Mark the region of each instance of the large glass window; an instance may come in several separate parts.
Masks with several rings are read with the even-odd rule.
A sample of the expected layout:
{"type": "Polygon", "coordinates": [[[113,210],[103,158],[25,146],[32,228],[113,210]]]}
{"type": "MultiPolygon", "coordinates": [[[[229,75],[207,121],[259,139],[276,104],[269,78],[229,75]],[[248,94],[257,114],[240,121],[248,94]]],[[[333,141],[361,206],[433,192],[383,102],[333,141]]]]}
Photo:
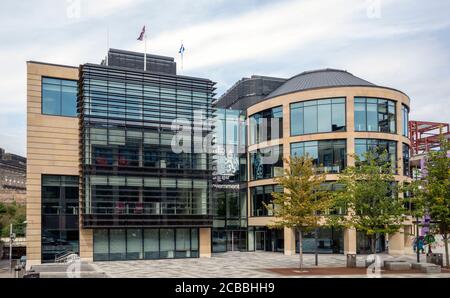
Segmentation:
{"type": "Polygon", "coordinates": [[[331,99],[326,99],[314,100],[290,104],[291,134],[293,136],[298,135],[327,132],[340,131],[346,131],[345,98],[333,98],[331,99]]]}
{"type": "Polygon", "coordinates": [[[410,176],[410,147],[406,144],[403,143],[403,174],[406,176],[410,176]]]}
{"type": "Polygon", "coordinates": [[[313,163],[317,168],[320,172],[331,173],[340,173],[346,166],[346,140],[326,140],[322,141],[316,141],[293,143],[291,145],[291,156],[303,156],[308,155],[313,159],[313,163]]]}
{"type": "Polygon", "coordinates": [[[158,259],[159,257],[159,230],[157,229],[144,229],[144,247],[145,259],[158,259]]]}
{"type": "Polygon", "coordinates": [[[364,153],[371,151],[376,157],[382,154],[386,151],[388,155],[386,160],[379,160],[380,164],[381,163],[389,162],[394,169],[396,169],[397,163],[397,147],[396,149],[397,143],[394,141],[383,140],[377,139],[355,139],[355,152],[359,157],[361,162],[365,161],[364,153]]]}
{"type": "Polygon", "coordinates": [[[250,144],[255,144],[270,140],[282,138],[283,136],[283,115],[282,106],[277,107],[262,111],[252,115],[249,119],[250,123],[250,144]]]}
{"type": "Polygon", "coordinates": [[[374,98],[355,97],[354,102],[355,131],[369,131],[391,133],[396,133],[396,115],[395,102],[391,100],[374,98]]]}
{"type": "Polygon", "coordinates": [[[110,260],[124,260],[127,258],[126,251],[126,240],[125,236],[126,230],[124,229],[111,229],[110,232],[110,260]]]}
{"type": "Polygon", "coordinates": [[[41,233],[42,257],[42,262],[54,262],[57,256],[62,253],[70,251],[76,253],[79,251],[79,225],[78,206],[79,202],[78,193],[78,176],[73,176],[42,175],[42,229],[41,233]]]}
{"type": "Polygon", "coordinates": [[[409,137],[409,108],[404,105],[402,105],[402,135],[406,137],[409,137]]]}
{"type": "Polygon", "coordinates": [[[75,117],[77,114],[77,81],[43,77],[42,80],[42,113],[49,115],[70,116],[75,117]]]}
{"type": "Polygon", "coordinates": [[[190,258],[199,256],[198,228],[187,228],[143,229],[131,228],[129,229],[95,229],[93,238],[94,244],[94,261],[123,260],[153,259],[166,258],[190,258]]]}
{"type": "Polygon", "coordinates": [[[264,179],[276,177],[283,175],[283,145],[277,145],[262,149],[258,149],[254,151],[250,152],[250,180],[264,179]]]}
{"type": "Polygon", "coordinates": [[[109,259],[109,237],[108,232],[110,232],[106,229],[94,229],[93,234],[94,232],[94,242],[93,246],[94,254],[94,260],[101,261],[105,261],[109,259]]]}
{"type": "MultiPolygon", "coordinates": [[[[318,228],[317,243],[316,241],[315,232],[311,231],[304,233],[302,242],[303,246],[303,252],[308,253],[314,253],[316,250],[316,242],[317,244],[317,252],[323,254],[334,253],[336,254],[343,253],[344,247],[343,242],[344,234],[342,229],[328,228],[318,228]]],[[[299,253],[299,244],[298,233],[295,233],[296,241],[296,252],[299,253]]]]}
{"type": "Polygon", "coordinates": [[[273,216],[273,213],[266,208],[265,205],[271,205],[273,200],[272,193],[275,192],[283,192],[283,188],[278,185],[268,185],[264,186],[259,186],[251,188],[252,211],[252,215],[256,217],[261,216],[273,216]]]}

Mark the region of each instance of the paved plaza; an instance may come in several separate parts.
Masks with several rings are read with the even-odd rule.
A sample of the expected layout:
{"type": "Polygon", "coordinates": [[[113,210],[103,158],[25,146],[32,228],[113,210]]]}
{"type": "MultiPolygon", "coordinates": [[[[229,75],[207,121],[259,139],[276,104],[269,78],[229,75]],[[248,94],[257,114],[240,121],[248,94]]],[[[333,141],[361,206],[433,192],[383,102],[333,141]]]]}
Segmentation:
{"type": "MultiPolygon", "coordinates": [[[[267,270],[271,268],[293,268],[298,267],[299,262],[299,258],[298,254],[293,256],[286,256],[281,253],[265,252],[229,252],[227,253],[213,254],[212,258],[178,259],[154,260],[124,261],[104,262],[95,262],[92,266],[98,271],[104,272],[108,277],[141,278],[267,278],[296,277],[283,275],[267,270]]],[[[319,267],[346,267],[346,260],[344,255],[319,255],[319,267]]],[[[382,277],[443,277],[450,278],[450,273],[443,274],[404,274],[386,275],[382,277]]],[[[304,258],[305,267],[314,266],[314,255],[305,253],[304,258]]],[[[347,275],[335,276],[307,276],[310,277],[367,277],[367,275],[347,275]]],[[[365,256],[358,256],[357,261],[357,266],[364,266],[365,256]]],[[[413,262],[415,259],[415,255],[408,255],[400,258],[413,262]]],[[[388,259],[393,257],[386,255],[381,255],[383,259],[388,259]]],[[[424,254],[421,260],[425,260],[424,254]]]]}

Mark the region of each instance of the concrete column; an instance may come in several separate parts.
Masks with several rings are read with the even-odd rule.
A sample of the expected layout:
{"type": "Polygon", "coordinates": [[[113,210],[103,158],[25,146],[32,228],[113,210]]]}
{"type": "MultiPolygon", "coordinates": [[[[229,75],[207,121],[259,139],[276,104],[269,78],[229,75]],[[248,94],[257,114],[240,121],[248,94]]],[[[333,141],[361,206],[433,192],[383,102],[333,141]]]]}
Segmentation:
{"type": "Polygon", "coordinates": [[[211,228],[200,228],[199,236],[199,240],[200,246],[199,245],[200,258],[210,258],[211,256],[211,228]]]}
{"type": "Polygon", "coordinates": [[[356,229],[352,228],[350,229],[345,229],[344,232],[344,253],[345,255],[350,254],[356,254],[356,244],[357,240],[356,233],[356,229]]]}
{"type": "Polygon", "coordinates": [[[392,255],[402,255],[405,253],[404,248],[405,248],[405,244],[404,229],[400,228],[401,229],[397,232],[389,235],[389,254],[392,255]]]}
{"type": "Polygon", "coordinates": [[[296,247],[295,234],[295,230],[291,228],[284,228],[284,254],[287,255],[295,255],[296,253],[296,247]]]}
{"type": "Polygon", "coordinates": [[[91,262],[93,262],[93,230],[91,229],[84,229],[80,228],[79,235],[79,255],[82,261],[91,262]]]}
{"type": "Polygon", "coordinates": [[[406,225],[408,226],[404,226],[404,250],[405,254],[412,254],[414,253],[413,246],[414,237],[413,232],[413,225],[406,225]]]}

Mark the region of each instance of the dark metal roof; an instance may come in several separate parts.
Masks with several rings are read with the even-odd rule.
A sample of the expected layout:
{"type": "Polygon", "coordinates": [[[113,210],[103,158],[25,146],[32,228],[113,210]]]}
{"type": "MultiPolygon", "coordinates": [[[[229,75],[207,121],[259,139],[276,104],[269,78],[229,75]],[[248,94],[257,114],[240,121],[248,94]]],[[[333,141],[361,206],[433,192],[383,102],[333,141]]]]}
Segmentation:
{"type": "Polygon", "coordinates": [[[354,86],[363,86],[378,87],[376,85],[353,75],[347,71],[327,68],[325,69],[303,72],[291,78],[278,88],[269,94],[266,99],[290,93],[317,88],[337,87],[354,86]]]}
{"type": "Polygon", "coordinates": [[[214,104],[217,108],[227,108],[244,110],[253,105],[263,100],[268,95],[284,83],[286,79],[264,76],[254,75],[249,78],[243,78],[236,83],[221,96],[214,104]]]}

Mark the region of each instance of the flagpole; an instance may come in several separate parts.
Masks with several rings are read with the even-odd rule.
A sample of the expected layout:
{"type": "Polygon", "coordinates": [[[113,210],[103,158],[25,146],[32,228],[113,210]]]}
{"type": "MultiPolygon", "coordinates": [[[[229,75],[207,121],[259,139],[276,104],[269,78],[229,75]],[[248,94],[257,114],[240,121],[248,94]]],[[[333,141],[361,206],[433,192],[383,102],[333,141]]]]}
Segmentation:
{"type": "Polygon", "coordinates": [[[109,26],[107,26],[107,31],[106,46],[107,53],[106,56],[106,66],[109,66],[109,53],[108,55],[109,51],[109,26]]]}
{"type": "Polygon", "coordinates": [[[144,33],[144,70],[145,72],[147,67],[146,62],[147,46],[147,35],[145,31],[144,33]]]}
{"type": "Polygon", "coordinates": [[[181,74],[183,74],[184,70],[184,45],[182,40],[181,42],[181,46],[180,50],[181,58],[181,74]]]}

